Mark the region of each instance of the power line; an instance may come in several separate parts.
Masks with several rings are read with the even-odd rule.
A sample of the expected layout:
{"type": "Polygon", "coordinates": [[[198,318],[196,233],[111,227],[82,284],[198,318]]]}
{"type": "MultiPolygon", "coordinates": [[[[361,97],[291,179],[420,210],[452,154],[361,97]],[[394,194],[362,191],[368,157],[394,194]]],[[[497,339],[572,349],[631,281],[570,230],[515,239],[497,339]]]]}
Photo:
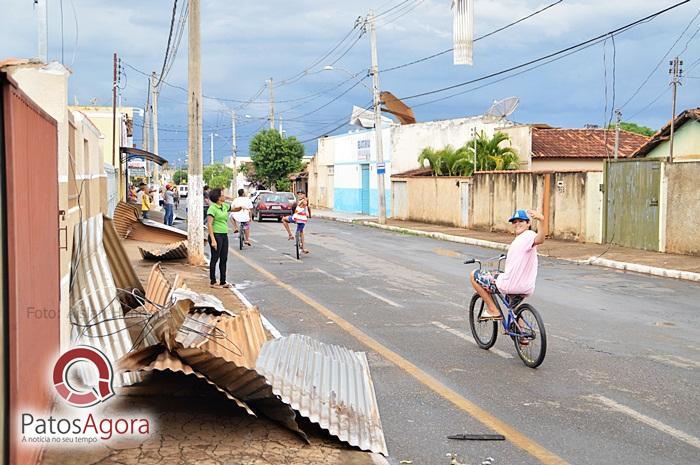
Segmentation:
{"type": "Polygon", "coordinates": [[[412,5],[407,5],[401,10],[396,10],[398,14],[394,14],[392,18],[387,17],[383,18],[378,21],[377,27],[384,27],[397,21],[401,18],[407,15],[417,8],[421,4],[422,4],[424,0],[418,0],[412,5]]]}
{"type": "MultiPolygon", "coordinates": [[[[563,0],[558,0],[517,20],[503,26],[488,33],[474,39],[474,42],[481,40],[496,34],[502,31],[518,24],[551,8],[563,2],[563,0]]],[[[381,70],[380,73],[389,72],[429,60],[453,51],[453,47],[440,52],[406,63],[381,70]]]]}
{"type": "MultiPolygon", "coordinates": [[[[342,121],[342,123],[335,127],[331,129],[324,130],[322,134],[312,138],[301,141],[299,141],[303,144],[314,140],[325,135],[327,135],[348,124],[348,120],[347,115],[341,119],[337,120],[334,124],[338,123],[342,121]]],[[[371,103],[364,105],[364,110],[370,110],[373,106],[373,102],[369,102],[371,103]]]]}
{"type": "Polygon", "coordinates": [[[158,88],[161,82],[164,77],[165,70],[168,63],[168,59],[170,52],[171,41],[172,39],[175,22],[176,13],[177,7],[177,0],[174,0],[170,26],[164,59],[162,69],[158,80],[154,87],[158,88]]]}
{"type": "Polygon", "coordinates": [[[514,71],[528,66],[566,53],[572,51],[577,51],[584,46],[599,42],[609,37],[623,32],[638,25],[649,21],[657,17],[690,1],[691,0],[683,0],[683,1],[649,15],[643,18],[627,24],[623,26],[574,45],[559,50],[529,61],[478,78],[437,89],[400,98],[403,100],[407,100],[434,94],[461,87],[514,71]]]}

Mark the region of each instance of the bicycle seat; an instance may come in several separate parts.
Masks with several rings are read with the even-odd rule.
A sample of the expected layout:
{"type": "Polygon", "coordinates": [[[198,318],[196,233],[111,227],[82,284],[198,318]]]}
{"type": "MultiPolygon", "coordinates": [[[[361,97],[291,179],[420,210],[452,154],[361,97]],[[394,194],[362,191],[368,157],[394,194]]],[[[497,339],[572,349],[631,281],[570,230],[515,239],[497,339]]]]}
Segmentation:
{"type": "Polygon", "coordinates": [[[504,296],[504,299],[509,307],[514,309],[516,307],[526,298],[526,295],[514,294],[509,294],[504,296]]]}

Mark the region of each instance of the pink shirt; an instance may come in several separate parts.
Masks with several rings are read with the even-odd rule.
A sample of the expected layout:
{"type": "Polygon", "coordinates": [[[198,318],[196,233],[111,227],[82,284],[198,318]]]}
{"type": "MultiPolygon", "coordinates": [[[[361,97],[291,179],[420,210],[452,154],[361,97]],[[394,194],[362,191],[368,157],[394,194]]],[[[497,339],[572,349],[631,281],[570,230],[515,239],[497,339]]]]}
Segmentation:
{"type": "Polygon", "coordinates": [[[538,265],[537,246],[533,245],[537,234],[533,231],[527,230],[516,237],[511,244],[508,249],[505,267],[505,272],[498,275],[496,279],[496,284],[499,290],[503,294],[517,294],[530,295],[534,293],[538,265]]]}

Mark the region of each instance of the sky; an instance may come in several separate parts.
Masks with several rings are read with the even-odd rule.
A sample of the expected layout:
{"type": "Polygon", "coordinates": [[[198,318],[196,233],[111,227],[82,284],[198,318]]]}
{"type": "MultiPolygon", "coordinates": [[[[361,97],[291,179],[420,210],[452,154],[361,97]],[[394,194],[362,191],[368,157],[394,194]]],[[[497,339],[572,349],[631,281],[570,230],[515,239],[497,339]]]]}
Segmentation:
{"type": "MultiPolygon", "coordinates": [[[[201,0],[202,77],[204,100],[204,161],[209,162],[211,133],[216,162],[231,154],[231,112],[236,110],[238,155],[247,156],[250,138],[262,128],[269,127],[267,80],[272,77],[276,112],[287,134],[305,142],[306,154],[314,154],[318,136],[347,132],[352,105],[365,106],[371,102],[371,79],[365,77],[370,66],[370,35],[353,26],[373,8],[377,16],[377,42],[381,89],[403,98],[480,78],[606,33],[675,4],[681,0],[565,0],[527,20],[474,43],[474,65],[453,65],[451,53],[391,71],[386,70],[452,48],[452,23],[451,0],[339,0],[249,1],[201,0]]],[[[545,123],[558,127],[582,127],[586,124],[606,125],[615,107],[622,109],[623,119],[658,129],[671,118],[671,95],[667,61],[677,55],[684,61],[685,76],[678,91],[678,110],[700,106],[700,0],[695,0],[581,51],[523,73],[512,72],[447,91],[405,100],[414,110],[418,122],[483,114],[495,100],[516,96],[521,102],[509,119],[521,123],[545,123]]],[[[145,107],[148,85],[144,73],[161,72],[173,11],[173,0],[49,0],[49,59],[62,61],[72,72],[69,87],[69,103],[111,105],[113,52],[122,58],[120,93],[123,106],[145,107]]],[[[187,26],[161,90],[159,101],[159,154],[172,162],[187,157],[187,93],[177,87],[187,88],[187,26]]],[[[37,57],[37,23],[33,0],[3,0],[0,9],[0,57],[37,57]]],[[[475,37],[482,36],[548,5],[557,0],[475,0],[475,37]]],[[[142,145],[142,119],[135,119],[135,143],[142,145]]],[[[178,0],[175,21],[177,27],[184,0],[178,0]]]]}

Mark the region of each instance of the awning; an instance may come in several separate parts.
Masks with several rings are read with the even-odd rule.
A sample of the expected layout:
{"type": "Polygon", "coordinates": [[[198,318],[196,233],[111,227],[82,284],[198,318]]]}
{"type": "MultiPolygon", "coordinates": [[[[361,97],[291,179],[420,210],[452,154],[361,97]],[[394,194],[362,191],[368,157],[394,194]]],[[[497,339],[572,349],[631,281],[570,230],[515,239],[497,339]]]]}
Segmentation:
{"type": "Polygon", "coordinates": [[[120,160],[122,164],[129,160],[133,158],[142,158],[153,162],[161,166],[162,166],[168,163],[168,161],[154,153],[150,152],[140,149],[132,147],[120,147],[120,160]]]}

